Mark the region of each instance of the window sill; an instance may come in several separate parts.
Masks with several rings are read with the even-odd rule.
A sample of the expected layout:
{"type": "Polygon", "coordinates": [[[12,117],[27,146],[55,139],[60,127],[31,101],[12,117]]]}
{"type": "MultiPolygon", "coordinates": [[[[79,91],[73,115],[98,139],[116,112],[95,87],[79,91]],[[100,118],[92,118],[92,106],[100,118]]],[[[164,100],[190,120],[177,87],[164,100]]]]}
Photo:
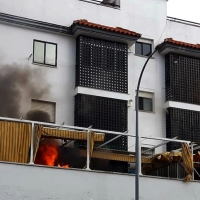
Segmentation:
{"type": "Polygon", "coordinates": [[[120,10],[120,7],[116,6],[112,6],[107,4],[101,4],[101,3],[94,0],[79,0],[81,1],[90,3],[95,4],[101,6],[107,7],[115,9],[120,10]]]}
{"type": "Polygon", "coordinates": [[[57,66],[47,65],[46,64],[34,63],[32,62],[33,65],[37,65],[51,68],[57,69],[57,66]]]}
{"type": "Polygon", "coordinates": [[[139,110],[139,112],[147,113],[151,114],[155,114],[155,112],[153,111],[151,111],[139,110]]]}
{"type": "MultiPolygon", "coordinates": [[[[148,56],[139,55],[137,54],[133,54],[136,56],[144,58],[148,58],[148,56]]],[[[155,57],[151,57],[150,59],[155,59],[155,57]]]]}

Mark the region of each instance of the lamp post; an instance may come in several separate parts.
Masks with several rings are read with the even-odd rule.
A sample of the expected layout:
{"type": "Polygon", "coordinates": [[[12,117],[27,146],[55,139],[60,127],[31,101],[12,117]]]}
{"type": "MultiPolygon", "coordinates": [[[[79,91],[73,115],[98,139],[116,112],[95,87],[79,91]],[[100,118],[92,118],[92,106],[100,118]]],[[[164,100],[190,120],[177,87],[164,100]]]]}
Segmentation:
{"type": "Polygon", "coordinates": [[[135,148],[136,154],[136,158],[135,169],[136,167],[135,174],[135,200],[139,200],[139,177],[140,170],[141,161],[140,163],[141,155],[139,155],[140,149],[139,133],[138,113],[139,109],[139,90],[141,81],[143,74],[144,71],[149,60],[158,50],[158,45],[155,49],[147,59],[144,65],[140,74],[140,76],[137,84],[136,97],[136,144],[135,148]]]}

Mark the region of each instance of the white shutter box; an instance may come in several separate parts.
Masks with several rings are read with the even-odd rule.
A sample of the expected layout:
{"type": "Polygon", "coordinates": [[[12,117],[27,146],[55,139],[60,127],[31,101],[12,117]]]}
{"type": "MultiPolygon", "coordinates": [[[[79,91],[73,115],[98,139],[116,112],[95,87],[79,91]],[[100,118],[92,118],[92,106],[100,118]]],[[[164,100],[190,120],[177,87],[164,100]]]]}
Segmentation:
{"type": "Polygon", "coordinates": [[[153,99],[153,93],[147,92],[139,91],[139,97],[148,98],[153,99]]]}

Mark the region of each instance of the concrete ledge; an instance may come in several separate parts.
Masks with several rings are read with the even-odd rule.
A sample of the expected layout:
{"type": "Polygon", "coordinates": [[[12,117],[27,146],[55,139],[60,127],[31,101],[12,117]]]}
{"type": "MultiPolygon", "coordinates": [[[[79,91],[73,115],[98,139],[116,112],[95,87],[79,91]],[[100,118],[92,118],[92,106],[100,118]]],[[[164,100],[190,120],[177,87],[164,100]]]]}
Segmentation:
{"type": "Polygon", "coordinates": [[[75,88],[75,92],[74,95],[79,94],[77,93],[91,95],[97,96],[110,98],[124,100],[128,100],[126,101],[130,100],[130,95],[128,94],[115,92],[103,90],[90,88],[82,87],[79,86],[75,88]]]}
{"type": "Polygon", "coordinates": [[[168,101],[166,102],[165,102],[164,106],[165,110],[167,108],[173,107],[171,108],[176,108],[183,109],[187,110],[200,111],[200,105],[198,105],[186,103],[172,101],[168,101]]]}
{"type": "MultiPolygon", "coordinates": [[[[0,186],[1,199],[17,200],[21,199],[32,200],[42,200],[46,199],[53,200],[67,200],[65,199],[75,200],[134,200],[135,190],[135,175],[124,175],[105,173],[83,170],[65,169],[49,167],[45,167],[32,165],[27,166],[27,165],[0,163],[0,175],[1,179],[0,186]]],[[[199,182],[190,182],[186,183],[182,181],[163,178],[159,178],[143,176],[140,176],[140,199],[145,200],[167,200],[171,199],[175,200],[184,199],[199,200],[199,182]]]]}

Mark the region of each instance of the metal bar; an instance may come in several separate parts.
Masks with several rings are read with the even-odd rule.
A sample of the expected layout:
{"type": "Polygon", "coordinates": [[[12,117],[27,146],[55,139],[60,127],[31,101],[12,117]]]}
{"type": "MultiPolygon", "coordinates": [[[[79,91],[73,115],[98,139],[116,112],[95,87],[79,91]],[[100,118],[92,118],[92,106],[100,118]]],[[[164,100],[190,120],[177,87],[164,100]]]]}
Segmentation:
{"type": "MultiPolygon", "coordinates": [[[[192,164],[193,162],[193,145],[195,144],[191,144],[191,148],[192,156],[192,164]]],[[[192,179],[193,181],[194,179],[194,168],[193,166],[192,179]]]]}
{"type": "MultiPolygon", "coordinates": [[[[140,170],[142,170],[141,163],[141,138],[142,137],[138,136],[138,141],[139,141],[138,145],[138,149],[137,150],[139,155],[138,160],[139,161],[136,160],[137,163],[138,161],[138,174],[141,175],[142,175],[142,171],[140,170]]],[[[136,158],[137,160],[137,157],[136,158]]]]}
{"type": "Polygon", "coordinates": [[[59,125],[61,126],[57,128],[60,129],[62,127],[64,127],[62,126],[66,123],[64,121],[62,125],[59,125]]]}
{"type": "MultiPolygon", "coordinates": [[[[108,141],[97,147],[97,149],[102,147],[111,142],[122,136],[123,135],[119,135],[115,137],[108,141]]],[[[124,133],[124,134],[128,132],[127,131],[125,132],[124,133]]]]}
{"type": "Polygon", "coordinates": [[[39,143],[45,140],[47,138],[43,138],[41,139],[40,139],[39,143]]]}
{"type": "MultiPolygon", "coordinates": [[[[135,144],[130,146],[129,145],[128,149],[135,146],[135,144]]],[[[141,143],[145,140],[147,139],[143,139],[141,142],[141,143]]],[[[143,144],[145,145],[144,142],[143,144]]],[[[147,145],[149,145],[148,143],[147,145]]],[[[153,144],[153,146],[154,146],[154,145],[153,144]]]]}
{"type": "MultiPolygon", "coordinates": [[[[182,148],[179,148],[180,149],[172,150],[172,151],[181,151],[182,150],[182,148]]],[[[193,145],[196,145],[196,144],[193,144],[193,145]]],[[[191,147],[191,145],[188,146],[191,147]]],[[[195,148],[192,149],[195,150],[195,148]]],[[[191,143],[192,144],[192,143],[191,143]]]]}
{"type": "Polygon", "coordinates": [[[63,147],[67,145],[73,141],[74,140],[69,140],[71,141],[65,142],[65,143],[60,146],[63,147]]]}
{"type": "Polygon", "coordinates": [[[33,148],[34,142],[33,144],[34,140],[34,124],[32,121],[31,126],[31,143],[30,156],[30,160],[29,164],[34,164],[33,159],[33,148]]]}
{"type": "Polygon", "coordinates": [[[183,140],[179,140],[167,138],[153,137],[141,136],[141,138],[145,138],[149,139],[160,140],[172,142],[185,143],[191,143],[191,141],[183,140]]]}
{"type": "Polygon", "coordinates": [[[140,144],[139,137],[139,119],[138,115],[139,109],[139,90],[141,81],[143,74],[144,71],[149,60],[155,53],[158,49],[155,49],[147,59],[144,65],[140,74],[139,80],[138,81],[136,93],[136,148],[135,146],[136,154],[136,165],[135,182],[135,200],[139,200],[139,157],[142,155],[139,155],[139,151],[141,151],[141,148],[139,142],[140,144]]]}
{"type": "Polygon", "coordinates": [[[86,170],[90,170],[90,131],[91,125],[88,129],[87,134],[87,163],[86,170]]]}
{"type": "MultiPolygon", "coordinates": [[[[0,120],[9,121],[28,123],[33,123],[39,125],[45,125],[50,127],[54,127],[56,128],[61,126],[62,125],[49,123],[35,121],[25,120],[16,119],[14,118],[0,117],[0,120]]],[[[105,130],[93,129],[91,127],[90,131],[102,133],[107,133],[115,135],[120,135],[124,136],[137,137],[134,135],[130,134],[126,134],[119,132],[109,131],[105,130]]],[[[141,138],[152,139],[157,140],[168,141],[182,143],[191,143],[191,141],[181,140],[175,140],[168,138],[153,137],[141,136],[141,138]]],[[[88,128],[82,127],[71,126],[67,125],[63,125],[62,127],[67,129],[71,129],[80,130],[88,131],[88,128]]]]}
{"type": "Polygon", "coordinates": [[[198,147],[193,148],[193,151],[199,149],[200,147],[200,146],[196,146],[198,147]]]}
{"type": "MultiPolygon", "coordinates": [[[[39,125],[43,125],[50,126],[47,128],[51,127],[55,127],[56,128],[62,126],[62,128],[68,128],[78,130],[83,130],[87,131],[89,129],[84,127],[71,126],[67,125],[63,125],[48,123],[35,121],[25,120],[16,119],[14,118],[0,117],[0,120],[11,121],[17,122],[30,123],[34,122],[34,123],[39,125]]],[[[126,134],[119,132],[109,131],[105,130],[93,129],[91,127],[90,131],[92,131],[102,133],[108,133],[118,135],[123,135],[135,137],[136,136],[126,134]]]]}
{"type": "MultiPolygon", "coordinates": [[[[200,177],[198,173],[194,167],[193,166],[193,171],[195,171],[199,177],[200,177]]],[[[178,162],[184,169],[184,165],[182,163],[181,164],[179,160],[178,162]]],[[[194,181],[194,177],[193,175],[193,179],[194,181]]]]}
{"type": "MultiPolygon", "coordinates": [[[[157,146],[152,144],[147,143],[143,143],[141,140],[141,144],[144,146],[153,146],[151,147],[157,146]]],[[[135,145],[134,144],[134,146],[135,146],[135,145]]]]}
{"type": "Polygon", "coordinates": [[[177,176],[177,180],[179,177],[179,172],[178,167],[178,163],[176,163],[177,176]]]}
{"type": "Polygon", "coordinates": [[[168,170],[167,168],[168,172],[168,177],[169,179],[170,175],[169,171],[170,173],[169,166],[168,164],[168,170]]]}
{"type": "MultiPolygon", "coordinates": [[[[156,148],[166,144],[170,142],[169,141],[165,141],[167,142],[164,142],[155,146],[144,151],[141,153],[143,154],[156,148]]],[[[175,137],[171,139],[176,139],[178,137],[175,137]]]]}
{"type": "MultiPolygon", "coordinates": [[[[194,171],[196,172],[199,177],[200,177],[200,175],[194,167],[194,171]]],[[[193,178],[193,180],[194,180],[194,179],[193,178]]]]}

